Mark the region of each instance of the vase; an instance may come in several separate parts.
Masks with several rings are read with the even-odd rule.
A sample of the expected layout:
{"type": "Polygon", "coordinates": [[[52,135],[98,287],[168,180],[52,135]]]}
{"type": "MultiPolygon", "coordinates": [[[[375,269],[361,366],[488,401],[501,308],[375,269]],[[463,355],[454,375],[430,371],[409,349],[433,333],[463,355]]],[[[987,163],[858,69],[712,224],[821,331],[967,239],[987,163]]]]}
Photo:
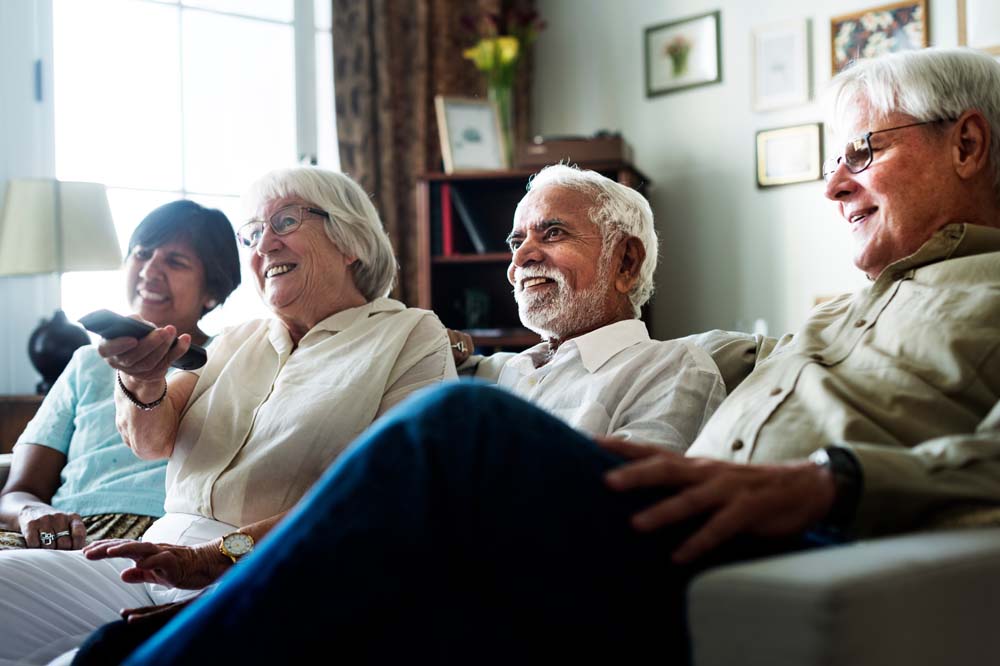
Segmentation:
{"type": "Polygon", "coordinates": [[[503,152],[505,167],[511,169],[514,165],[514,133],[513,96],[513,85],[502,83],[491,83],[487,86],[489,99],[495,104],[498,112],[501,135],[501,145],[503,152]]]}

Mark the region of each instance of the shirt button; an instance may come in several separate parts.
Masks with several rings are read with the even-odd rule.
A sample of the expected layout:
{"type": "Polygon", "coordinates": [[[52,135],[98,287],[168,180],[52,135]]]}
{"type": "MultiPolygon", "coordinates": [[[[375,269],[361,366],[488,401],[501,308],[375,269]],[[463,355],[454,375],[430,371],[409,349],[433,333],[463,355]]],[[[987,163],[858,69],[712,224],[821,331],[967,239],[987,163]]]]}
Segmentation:
{"type": "Polygon", "coordinates": [[[774,387],[770,392],[770,396],[774,396],[778,395],[782,393],[782,389],[777,387],[774,387]]]}
{"type": "Polygon", "coordinates": [[[824,360],[822,355],[818,353],[812,353],[814,354],[810,354],[809,358],[813,360],[821,362],[824,360]]]}
{"type": "Polygon", "coordinates": [[[732,444],[731,447],[733,451],[737,451],[741,450],[744,446],[744,442],[740,439],[736,439],[732,444]]]}
{"type": "Polygon", "coordinates": [[[867,320],[863,319],[858,319],[860,320],[855,321],[854,326],[859,328],[864,326],[868,323],[867,320]]]}

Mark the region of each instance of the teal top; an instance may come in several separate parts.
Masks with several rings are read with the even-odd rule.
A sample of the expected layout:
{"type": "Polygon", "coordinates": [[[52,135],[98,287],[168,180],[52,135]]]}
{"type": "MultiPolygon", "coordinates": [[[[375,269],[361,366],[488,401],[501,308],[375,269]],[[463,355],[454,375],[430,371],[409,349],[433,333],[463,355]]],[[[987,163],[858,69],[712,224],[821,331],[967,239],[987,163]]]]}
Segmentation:
{"type": "Polygon", "coordinates": [[[75,512],[83,516],[110,513],[126,513],[160,517],[164,512],[166,460],[147,461],[139,459],[123,442],[116,428],[114,398],[115,372],[99,355],[92,344],[79,348],[42,403],[38,411],[18,440],[17,445],[36,444],[47,446],[66,454],[67,461],[61,472],[60,485],[50,504],[61,511],[75,512]]]}

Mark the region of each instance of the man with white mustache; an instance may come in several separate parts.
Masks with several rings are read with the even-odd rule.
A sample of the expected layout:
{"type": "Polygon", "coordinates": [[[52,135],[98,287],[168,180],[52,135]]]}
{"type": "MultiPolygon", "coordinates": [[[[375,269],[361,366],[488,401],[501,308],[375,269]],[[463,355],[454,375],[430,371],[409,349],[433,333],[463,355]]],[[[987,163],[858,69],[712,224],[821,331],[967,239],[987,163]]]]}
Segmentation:
{"type": "Polygon", "coordinates": [[[523,325],[543,336],[546,341],[505,361],[497,382],[587,434],[648,441],[683,453],[726,394],[718,369],[706,352],[686,341],[652,341],[639,314],[652,293],[658,243],[648,202],[637,192],[599,174],[564,165],[543,168],[529,183],[529,193],[518,203],[508,241],[513,257],[507,273],[523,325]]]}

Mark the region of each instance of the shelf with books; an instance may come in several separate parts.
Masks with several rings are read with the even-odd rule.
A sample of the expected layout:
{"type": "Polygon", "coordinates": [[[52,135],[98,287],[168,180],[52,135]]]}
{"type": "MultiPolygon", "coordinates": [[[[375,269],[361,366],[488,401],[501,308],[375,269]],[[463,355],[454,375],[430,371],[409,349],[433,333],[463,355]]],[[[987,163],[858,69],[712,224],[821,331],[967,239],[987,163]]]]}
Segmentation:
{"type": "MultiPolygon", "coordinates": [[[[479,348],[520,350],[537,343],[540,337],[521,326],[506,271],[512,256],[505,242],[511,228],[516,205],[526,193],[527,183],[534,170],[513,170],[452,174],[432,173],[419,177],[417,182],[418,280],[418,307],[433,309],[448,328],[468,330],[479,348]]],[[[647,179],[630,165],[623,163],[580,164],[643,191],[647,179]]]]}

